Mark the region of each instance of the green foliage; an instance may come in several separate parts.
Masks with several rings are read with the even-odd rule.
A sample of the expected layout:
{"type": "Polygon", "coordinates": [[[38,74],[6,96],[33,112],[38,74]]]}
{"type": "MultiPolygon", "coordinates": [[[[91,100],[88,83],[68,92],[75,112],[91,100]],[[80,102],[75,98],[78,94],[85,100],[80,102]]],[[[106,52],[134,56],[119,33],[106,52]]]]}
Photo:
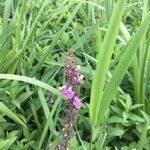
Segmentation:
{"type": "MultiPolygon", "coordinates": [[[[124,0],[120,0],[122,1],[118,1],[118,3],[112,15],[110,22],[108,26],[108,29],[105,35],[104,42],[103,40],[102,46],[99,51],[100,51],[98,58],[97,66],[94,78],[93,78],[91,95],[90,108],[90,115],[92,124],[96,125],[98,121],[98,117],[99,113],[98,113],[100,105],[101,105],[101,100],[102,98],[104,85],[106,77],[106,74],[108,70],[111,58],[112,52],[113,54],[113,49],[115,44],[116,38],[119,30],[119,26],[123,12],[124,8],[124,0]],[[119,16],[118,15],[118,11],[120,11],[119,16]],[[115,27],[114,25],[115,23],[115,27]]],[[[104,109],[106,110],[106,106],[104,109]]]]}
{"type": "Polygon", "coordinates": [[[49,150],[49,145],[52,150],[59,140],[64,122],[65,107],[64,99],[60,94],[58,88],[65,82],[63,70],[66,49],[72,48],[75,53],[78,62],[81,66],[81,70],[85,77],[84,82],[81,86],[80,91],[80,97],[83,103],[82,109],[80,109],[76,119],[75,131],[76,135],[70,140],[73,150],[108,150],[112,149],[119,150],[149,150],[150,144],[150,59],[150,5],[149,0],[74,0],[59,0],[55,1],[45,0],[1,0],[0,5],[0,150],[40,150],[42,149],[49,150]]]}

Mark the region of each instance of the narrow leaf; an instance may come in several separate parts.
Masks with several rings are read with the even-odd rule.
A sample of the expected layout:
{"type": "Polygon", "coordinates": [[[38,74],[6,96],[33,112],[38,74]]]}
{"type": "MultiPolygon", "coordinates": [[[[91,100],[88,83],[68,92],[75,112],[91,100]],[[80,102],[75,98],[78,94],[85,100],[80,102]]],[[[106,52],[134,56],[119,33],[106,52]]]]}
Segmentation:
{"type": "Polygon", "coordinates": [[[0,103],[0,112],[1,112],[16,122],[23,126],[27,128],[26,124],[13,112],[5,105],[1,102],[0,103]]]}
{"type": "Polygon", "coordinates": [[[114,46],[117,38],[118,30],[119,32],[119,27],[121,20],[124,8],[124,6],[125,0],[119,0],[113,12],[108,28],[103,42],[101,50],[99,53],[98,61],[92,85],[91,97],[90,106],[90,115],[91,123],[95,125],[97,122],[98,112],[101,102],[102,95],[105,82],[106,76],[110,63],[111,58],[113,51],[114,46]]]}
{"type": "Polygon", "coordinates": [[[34,78],[32,78],[24,76],[9,74],[0,74],[0,79],[14,80],[21,81],[32,84],[36,85],[50,91],[51,92],[59,96],[60,96],[60,92],[56,89],[45,83],[34,78]]]}
{"type": "Polygon", "coordinates": [[[102,102],[99,109],[98,118],[98,120],[99,124],[102,120],[106,112],[115,93],[116,92],[119,85],[128,68],[129,67],[131,62],[138,47],[141,40],[148,28],[150,23],[149,21],[150,19],[150,12],[149,12],[145,19],[136,33],[131,40],[125,52],[116,68],[114,72],[110,81],[105,90],[102,98],[102,102]]]}
{"type": "Polygon", "coordinates": [[[1,150],[5,150],[9,149],[12,144],[14,143],[17,138],[18,137],[12,137],[10,138],[9,138],[5,140],[2,140],[2,142],[0,138],[0,147],[1,150]]]}

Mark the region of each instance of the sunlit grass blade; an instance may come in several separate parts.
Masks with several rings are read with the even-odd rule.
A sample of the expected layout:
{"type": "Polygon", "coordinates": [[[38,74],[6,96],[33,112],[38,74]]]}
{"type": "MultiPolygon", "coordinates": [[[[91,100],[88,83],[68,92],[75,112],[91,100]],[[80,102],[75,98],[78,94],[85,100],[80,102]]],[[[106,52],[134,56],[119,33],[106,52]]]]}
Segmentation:
{"type": "Polygon", "coordinates": [[[10,137],[12,138],[8,138],[4,140],[1,140],[0,138],[0,148],[1,150],[5,150],[9,149],[12,144],[14,143],[17,138],[18,137],[10,137]]]}
{"type": "Polygon", "coordinates": [[[138,150],[143,150],[144,148],[144,146],[147,142],[147,136],[149,128],[149,124],[148,126],[147,122],[143,128],[141,136],[139,142],[138,143],[138,147],[137,145],[138,150]]]}
{"type": "Polygon", "coordinates": [[[105,6],[106,15],[108,22],[109,20],[110,19],[113,6],[113,1],[109,0],[105,0],[104,2],[105,6]]]}
{"type": "MultiPolygon", "coordinates": [[[[142,41],[141,39],[139,50],[134,57],[132,65],[133,71],[133,78],[134,94],[136,103],[144,104],[143,105],[143,106],[144,111],[146,106],[145,103],[147,100],[148,99],[145,94],[146,94],[145,91],[145,84],[146,86],[145,80],[146,76],[145,76],[147,56],[148,56],[148,50],[149,44],[148,44],[150,41],[150,37],[148,36],[150,32],[147,34],[146,32],[145,34],[142,38],[142,41]]],[[[142,16],[142,20],[144,20],[148,11],[148,0],[144,0],[143,12],[142,16]]]]}
{"type": "MultiPolygon", "coordinates": [[[[150,46],[149,44],[147,58],[145,64],[145,72],[146,76],[145,81],[145,88],[144,86],[145,90],[145,96],[147,97],[147,101],[145,103],[145,108],[147,113],[150,114],[150,98],[149,94],[150,90],[150,46]]],[[[150,44],[150,39],[148,40],[149,42],[150,44]]]]}
{"type": "Polygon", "coordinates": [[[127,48],[118,65],[117,65],[115,70],[110,81],[105,90],[103,94],[102,100],[101,104],[99,108],[98,118],[98,122],[100,123],[105,115],[107,110],[114,95],[120,83],[128,68],[129,67],[132,60],[138,47],[140,42],[142,38],[146,32],[149,26],[150,22],[147,20],[150,20],[150,11],[144,20],[136,33],[132,38],[127,48]]]}
{"type": "Polygon", "coordinates": [[[92,87],[90,105],[90,116],[91,122],[94,126],[95,125],[97,124],[98,112],[101,102],[101,100],[103,92],[106,76],[110,63],[111,58],[116,40],[119,29],[120,24],[124,8],[124,6],[125,0],[120,0],[116,5],[116,9],[115,7],[111,18],[110,21],[101,49],[100,54],[98,58],[98,64],[97,62],[96,72],[92,83],[92,87]]]}
{"type": "Polygon", "coordinates": [[[56,89],[45,83],[34,78],[32,78],[24,76],[17,75],[7,74],[0,74],[0,79],[14,80],[21,81],[35,85],[36,85],[50,91],[51,92],[59,96],[60,96],[60,92],[56,89]]]}
{"type": "MultiPolygon", "coordinates": [[[[141,103],[144,104],[144,107],[143,107],[145,111],[145,99],[148,99],[146,98],[145,97],[145,74],[146,76],[145,71],[146,64],[148,53],[149,44],[145,44],[150,42],[150,37],[149,35],[147,39],[147,37],[146,32],[142,39],[140,45],[139,62],[140,62],[139,65],[139,82],[140,96],[139,98],[141,103]]],[[[148,0],[144,0],[144,2],[142,20],[144,20],[147,14],[148,10],[149,4],[148,0]]],[[[150,32],[148,32],[149,33],[150,35],[150,32]]]]}

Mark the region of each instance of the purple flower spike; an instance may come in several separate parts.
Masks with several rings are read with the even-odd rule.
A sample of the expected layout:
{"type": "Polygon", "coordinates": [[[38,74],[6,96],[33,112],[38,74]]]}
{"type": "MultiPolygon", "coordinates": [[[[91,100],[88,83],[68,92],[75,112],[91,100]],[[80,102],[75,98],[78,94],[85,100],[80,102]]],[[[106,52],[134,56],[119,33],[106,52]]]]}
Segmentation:
{"type": "Polygon", "coordinates": [[[74,103],[73,101],[74,106],[78,109],[80,109],[82,105],[81,100],[76,97],[74,97],[74,103]]]}
{"type": "Polygon", "coordinates": [[[84,77],[84,75],[80,74],[78,78],[78,82],[80,82],[84,77]]]}
{"type": "Polygon", "coordinates": [[[80,65],[77,65],[75,70],[78,71],[80,70],[80,65]]]}
{"type": "Polygon", "coordinates": [[[64,84],[63,86],[58,89],[61,90],[61,91],[67,88],[66,84],[65,86],[64,84]]]}
{"type": "Polygon", "coordinates": [[[72,99],[75,93],[74,92],[70,86],[68,89],[66,85],[65,85],[61,87],[60,88],[62,95],[63,96],[64,96],[68,99],[72,99]]]}
{"type": "Polygon", "coordinates": [[[80,99],[78,98],[79,96],[79,92],[80,82],[81,84],[84,77],[80,72],[80,65],[77,64],[75,57],[72,50],[70,48],[67,53],[65,62],[64,66],[64,70],[66,82],[66,85],[62,86],[60,89],[62,96],[64,96],[67,98],[66,105],[66,112],[64,120],[64,127],[62,130],[62,137],[59,143],[56,145],[55,150],[70,150],[71,148],[69,142],[70,144],[70,139],[74,136],[75,132],[74,133],[75,117],[77,115],[78,109],[80,109],[82,105],[82,103],[80,99]]]}

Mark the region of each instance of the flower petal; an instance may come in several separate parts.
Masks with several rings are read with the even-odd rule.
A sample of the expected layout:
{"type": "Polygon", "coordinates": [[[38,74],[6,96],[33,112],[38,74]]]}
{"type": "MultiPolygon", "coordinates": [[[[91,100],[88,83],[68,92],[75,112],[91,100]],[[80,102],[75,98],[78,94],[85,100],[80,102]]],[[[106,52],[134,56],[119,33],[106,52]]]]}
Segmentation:
{"type": "Polygon", "coordinates": [[[67,86],[65,85],[60,88],[62,96],[64,96],[68,99],[72,99],[75,93],[74,92],[72,89],[72,87],[67,88],[67,86]]]}
{"type": "Polygon", "coordinates": [[[84,77],[84,75],[80,74],[78,78],[78,82],[81,81],[84,77]]]}
{"type": "Polygon", "coordinates": [[[78,109],[80,109],[82,105],[81,100],[76,97],[74,97],[74,103],[73,101],[74,106],[78,109]]]}

